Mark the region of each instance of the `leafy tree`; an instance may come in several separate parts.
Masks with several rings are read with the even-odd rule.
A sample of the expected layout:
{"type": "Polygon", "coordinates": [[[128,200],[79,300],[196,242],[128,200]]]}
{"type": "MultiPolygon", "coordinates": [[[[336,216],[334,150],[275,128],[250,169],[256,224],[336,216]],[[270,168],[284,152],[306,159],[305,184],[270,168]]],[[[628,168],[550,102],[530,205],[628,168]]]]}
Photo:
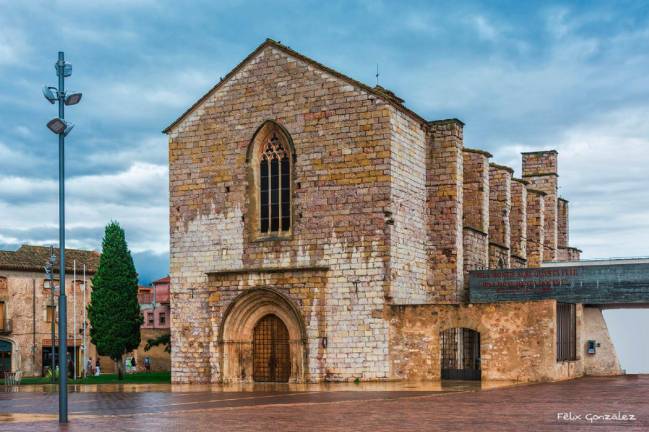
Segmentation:
{"type": "Polygon", "coordinates": [[[102,246],[102,252],[98,269],[92,280],[92,287],[91,300],[87,310],[91,327],[90,332],[91,340],[100,355],[108,356],[117,363],[118,379],[123,379],[123,356],[137,348],[140,343],[140,327],[143,322],[137,297],[138,285],[138,278],[130,251],[128,250],[124,231],[117,222],[113,221],[106,226],[102,246]]]}
{"type": "Polygon", "coordinates": [[[169,353],[171,353],[171,349],[170,334],[166,333],[168,334],[163,334],[157,337],[152,339],[148,339],[143,351],[149,351],[153,347],[161,345],[164,345],[164,350],[169,353]]]}

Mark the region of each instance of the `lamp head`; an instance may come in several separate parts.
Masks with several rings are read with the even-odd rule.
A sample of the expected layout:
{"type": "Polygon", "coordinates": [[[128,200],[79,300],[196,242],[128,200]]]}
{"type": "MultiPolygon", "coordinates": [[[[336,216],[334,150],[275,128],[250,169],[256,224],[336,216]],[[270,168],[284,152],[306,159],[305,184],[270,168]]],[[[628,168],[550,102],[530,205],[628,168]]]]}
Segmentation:
{"type": "Polygon", "coordinates": [[[54,104],[57,99],[56,95],[55,94],[52,90],[56,90],[57,89],[53,87],[49,87],[47,85],[43,87],[42,91],[45,98],[52,104],[54,104]]]}
{"type": "Polygon", "coordinates": [[[72,92],[66,96],[65,101],[64,100],[65,105],[73,105],[78,104],[82,97],[82,93],[78,92],[72,92]]]}
{"type": "Polygon", "coordinates": [[[61,73],[63,73],[63,77],[67,77],[71,76],[72,72],[72,66],[70,63],[64,62],[62,66],[60,61],[55,63],[55,68],[57,72],[57,76],[60,76],[61,73]]]}
{"type": "Polygon", "coordinates": [[[53,133],[58,134],[63,134],[64,137],[68,135],[70,131],[74,128],[74,124],[69,124],[60,118],[56,117],[48,122],[47,126],[53,133]]]}

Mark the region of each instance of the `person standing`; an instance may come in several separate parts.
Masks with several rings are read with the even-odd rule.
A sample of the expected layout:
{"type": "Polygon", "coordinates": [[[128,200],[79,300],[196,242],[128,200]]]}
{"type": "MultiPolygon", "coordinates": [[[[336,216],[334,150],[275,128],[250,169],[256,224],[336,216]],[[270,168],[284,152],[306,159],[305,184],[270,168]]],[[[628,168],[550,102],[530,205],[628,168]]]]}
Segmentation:
{"type": "Polygon", "coordinates": [[[68,371],[68,375],[71,379],[75,379],[75,367],[74,363],[70,357],[69,356],[67,361],[68,371]]]}

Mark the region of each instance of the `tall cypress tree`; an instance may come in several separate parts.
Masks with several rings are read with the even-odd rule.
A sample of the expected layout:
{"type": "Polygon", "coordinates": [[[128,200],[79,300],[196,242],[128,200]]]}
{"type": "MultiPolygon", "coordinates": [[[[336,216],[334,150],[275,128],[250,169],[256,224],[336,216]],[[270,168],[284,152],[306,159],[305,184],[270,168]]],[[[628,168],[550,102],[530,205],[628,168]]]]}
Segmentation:
{"type": "Polygon", "coordinates": [[[87,310],[91,327],[90,332],[91,340],[100,355],[108,356],[118,364],[118,378],[123,380],[123,355],[137,348],[140,343],[140,327],[143,321],[141,314],[137,297],[138,285],[138,279],[132,257],[127,245],[124,231],[117,222],[111,222],[106,227],[102,245],[102,252],[98,269],[92,280],[92,286],[91,300],[87,310]]]}

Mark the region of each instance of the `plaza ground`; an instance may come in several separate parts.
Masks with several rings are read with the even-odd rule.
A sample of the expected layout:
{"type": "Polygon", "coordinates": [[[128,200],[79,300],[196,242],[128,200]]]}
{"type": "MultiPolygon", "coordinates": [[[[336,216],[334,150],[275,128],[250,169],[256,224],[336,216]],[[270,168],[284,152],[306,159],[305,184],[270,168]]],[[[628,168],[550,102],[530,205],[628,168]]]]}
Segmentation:
{"type": "Polygon", "coordinates": [[[236,430],[280,431],[329,430],[380,430],[451,431],[458,430],[503,431],[608,430],[649,431],[649,375],[632,375],[621,377],[599,378],[590,377],[556,383],[498,386],[482,389],[478,383],[452,383],[442,386],[437,383],[420,384],[404,383],[370,384],[334,384],[318,386],[262,385],[224,388],[216,386],[174,386],[163,384],[84,385],[74,387],[70,395],[70,424],[60,427],[56,421],[57,393],[48,391],[48,386],[25,386],[18,392],[0,393],[0,431],[119,431],[170,430],[203,431],[236,430]],[[615,420],[622,415],[627,415],[629,420],[615,420]],[[563,419],[558,418],[559,413],[566,413],[563,419]]]}

